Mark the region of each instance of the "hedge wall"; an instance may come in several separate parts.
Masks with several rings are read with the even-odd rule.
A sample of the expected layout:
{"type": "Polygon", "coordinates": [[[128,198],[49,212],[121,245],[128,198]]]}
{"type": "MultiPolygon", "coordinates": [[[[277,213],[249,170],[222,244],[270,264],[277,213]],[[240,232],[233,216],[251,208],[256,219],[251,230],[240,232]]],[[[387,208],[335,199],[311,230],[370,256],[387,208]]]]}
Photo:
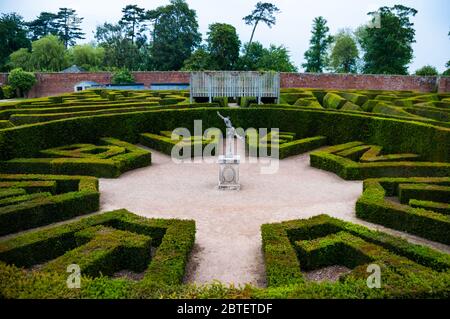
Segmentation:
{"type": "Polygon", "coordinates": [[[305,220],[297,220],[275,224],[266,224],[261,227],[268,288],[272,295],[279,294],[280,298],[292,297],[299,298],[424,298],[430,297],[445,298],[449,295],[450,258],[448,254],[440,253],[425,247],[411,244],[402,239],[333,218],[326,215],[321,215],[305,220]],[[330,265],[345,265],[353,270],[335,283],[312,284],[305,279],[303,271],[321,268],[330,265]],[[382,289],[368,289],[366,282],[368,274],[366,270],[367,266],[373,263],[380,266],[382,275],[382,289]],[[286,286],[293,287],[289,290],[286,286]]]}
{"type": "MultiPolygon", "coordinates": [[[[296,133],[299,138],[313,136],[326,136],[332,145],[357,140],[381,146],[387,152],[408,152],[421,155],[424,159],[434,161],[448,161],[450,157],[450,129],[411,121],[375,117],[371,116],[313,109],[281,109],[263,108],[229,109],[220,108],[223,114],[232,118],[235,127],[276,128],[296,133]]],[[[202,119],[204,128],[217,127],[225,131],[224,123],[216,115],[218,108],[199,108],[197,109],[169,110],[149,111],[136,113],[75,118],[0,130],[0,159],[5,160],[17,157],[31,157],[36,155],[40,150],[58,146],[83,142],[92,143],[100,138],[109,136],[135,143],[139,140],[139,134],[143,132],[156,133],[181,127],[185,127],[193,131],[194,120],[202,119]]]]}
{"type": "Polygon", "coordinates": [[[15,198],[17,202],[0,208],[0,236],[69,219],[73,217],[98,211],[100,195],[98,188],[98,180],[92,177],[39,175],[8,175],[0,174],[0,190],[5,191],[5,188],[11,190],[19,188],[24,190],[23,194],[9,194],[10,201],[15,198]],[[17,201],[17,195],[22,196],[26,194],[39,194],[40,196],[27,197],[17,201]]]}
{"type": "Polygon", "coordinates": [[[450,177],[445,177],[441,178],[393,178],[371,179],[364,181],[364,191],[362,196],[358,200],[356,207],[356,216],[362,219],[388,227],[420,236],[435,241],[450,244],[450,216],[433,210],[432,206],[427,209],[413,207],[386,199],[386,197],[398,196],[403,203],[407,197],[409,204],[410,198],[417,199],[415,195],[410,192],[405,195],[403,192],[408,189],[408,185],[412,185],[409,189],[421,189],[421,198],[427,198],[427,188],[431,200],[435,194],[434,190],[438,185],[445,186],[450,184],[450,177]]]}
{"type": "Polygon", "coordinates": [[[158,295],[160,290],[169,286],[177,286],[182,284],[188,257],[195,241],[195,221],[152,219],[139,217],[125,210],[119,210],[86,218],[76,222],[26,234],[0,242],[0,295],[4,298],[98,298],[104,296],[108,298],[142,298],[149,294],[158,295]],[[75,260],[82,268],[81,289],[69,289],[66,284],[67,274],[66,269],[67,263],[75,260]],[[104,276],[122,270],[145,271],[143,279],[137,282],[125,279],[116,280],[104,276]],[[17,267],[30,268],[39,264],[45,264],[41,269],[30,272],[17,267]],[[150,258],[150,244],[156,250],[150,258]]]}
{"type": "Polygon", "coordinates": [[[147,166],[151,164],[151,153],[145,150],[128,143],[112,138],[101,138],[99,142],[100,146],[88,144],[77,144],[41,151],[40,154],[43,158],[19,158],[0,162],[0,172],[7,173],[11,173],[67,175],[84,175],[108,178],[115,178],[128,171],[134,169],[147,166]],[[95,153],[88,153],[91,151],[95,153]]]}

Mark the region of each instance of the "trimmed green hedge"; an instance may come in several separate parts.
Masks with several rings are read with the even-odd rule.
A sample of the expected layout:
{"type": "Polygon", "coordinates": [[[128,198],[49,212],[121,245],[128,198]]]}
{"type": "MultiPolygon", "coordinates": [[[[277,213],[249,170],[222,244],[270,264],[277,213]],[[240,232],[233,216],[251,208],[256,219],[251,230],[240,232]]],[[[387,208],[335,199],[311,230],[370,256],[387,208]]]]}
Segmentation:
{"type": "Polygon", "coordinates": [[[300,139],[296,139],[296,134],[288,132],[278,132],[278,134],[271,132],[264,136],[260,136],[256,131],[247,131],[246,143],[249,154],[256,154],[259,156],[265,156],[274,157],[276,153],[279,154],[279,159],[283,159],[292,156],[305,153],[318,148],[327,144],[327,138],[324,136],[319,136],[300,139]],[[266,152],[262,154],[261,148],[266,147],[266,152]]]}
{"type": "Polygon", "coordinates": [[[0,242],[0,296],[7,298],[98,298],[103,296],[108,298],[142,298],[160,294],[161,288],[182,285],[182,283],[188,258],[195,239],[195,221],[148,219],[134,215],[125,210],[121,210],[85,218],[76,222],[39,231],[28,233],[9,240],[0,242]],[[67,275],[66,268],[69,262],[77,264],[82,268],[81,289],[68,289],[66,283],[67,275]],[[103,275],[111,275],[120,270],[129,270],[137,272],[145,271],[143,279],[137,282],[126,279],[119,280],[106,277],[103,275]],[[17,267],[29,268],[40,264],[44,264],[41,270],[27,271],[17,267]],[[150,244],[156,250],[150,259],[150,244]],[[99,284],[104,288],[99,290],[99,284]]]}
{"type": "Polygon", "coordinates": [[[112,138],[102,138],[100,141],[101,146],[86,144],[77,144],[46,150],[39,152],[46,158],[19,158],[6,161],[0,162],[0,172],[8,173],[44,174],[83,175],[111,178],[115,178],[128,171],[134,169],[147,166],[151,164],[151,153],[145,150],[128,143],[112,138]]]}
{"type": "Polygon", "coordinates": [[[416,199],[418,192],[408,192],[407,189],[421,189],[419,197],[423,199],[428,197],[423,195],[428,192],[428,195],[433,196],[433,190],[437,186],[441,186],[450,185],[450,177],[444,177],[440,178],[393,178],[371,179],[364,181],[364,190],[363,194],[359,199],[356,205],[356,214],[359,218],[391,228],[420,236],[435,241],[450,244],[450,216],[441,214],[433,210],[430,206],[428,210],[413,207],[399,203],[386,199],[388,197],[399,196],[402,203],[409,202],[411,198],[416,199]],[[411,187],[406,187],[411,183],[411,187]],[[422,185],[418,188],[417,184],[422,185]]]}
{"type": "Polygon", "coordinates": [[[215,155],[218,148],[218,141],[214,139],[207,139],[203,137],[197,136],[191,136],[191,138],[182,138],[180,135],[178,139],[172,140],[172,131],[161,131],[160,135],[149,133],[145,133],[140,135],[141,137],[140,142],[141,144],[150,148],[161,152],[168,155],[176,154],[178,159],[189,159],[195,156],[196,149],[201,150],[202,154],[207,146],[214,147],[213,151],[211,155],[215,155]],[[190,148],[190,154],[184,153],[185,148],[190,148]]]}
{"type": "Polygon", "coordinates": [[[9,192],[9,194],[4,195],[2,200],[9,199],[9,204],[0,208],[0,236],[69,219],[77,216],[94,212],[99,210],[99,202],[100,194],[98,188],[98,180],[94,177],[38,175],[8,175],[0,174],[0,191],[4,194],[9,192]],[[20,190],[19,194],[16,190],[20,190]]]}
{"type": "Polygon", "coordinates": [[[261,227],[268,288],[271,295],[278,293],[281,298],[289,296],[297,298],[445,298],[449,295],[448,285],[450,278],[450,258],[448,254],[441,253],[425,247],[411,244],[404,240],[381,232],[370,230],[364,227],[346,222],[325,215],[321,215],[305,220],[297,220],[273,224],[266,224],[261,227]],[[353,270],[335,283],[323,283],[319,284],[307,282],[302,271],[316,269],[331,265],[344,265],[353,270]],[[368,289],[366,282],[368,274],[366,269],[369,264],[376,264],[381,267],[382,281],[382,289],[368,289]]]}
{"type": "Polygon", "coordinates": [[[409,152],[421,155],[424,160],[439,161],[447,161],[450,157],[450,129],[411,121],[376,117],[360,113],[356,114],[337,111],[295,107],[289,109],[281,108],[230,108],[222,109],[209,107],[192,109],[149,111],[134,113],[75,118],[0,130],[0,158],[4,160],[20,157],[34,157],[40,150],[58,146],[62,144],[68,145],[82,142],[93,143],[102,137],[110,136],[134,143],[138,142],[140,133],[149,131],[155,133],[180,127],[185,127],[193,131],[194,120],[203,119],[203,127],[216,127],[226,129],[216,113],[219,109],[224,115],[231,116],[235,127],[280,128],[284,131],[295,132],[300,139],[312,136],[326,136],[330,144],[337,144],[357,140],[380,146],[387,152],[409,152]]]}
{"type": "Polygon", "coordinates": [[[405,159],[416,160],[417,154],[400,154],[378,155],[381,151],[381,147],[364,145],[362,142],[351,142],[344,144],[330,147],[310,154],[310,162],[313,167],[333,172],[342,178],[348,180],[360,180],[369,178],[384,177],[429,177],[450,176],[450,163],[438,162],[415,162],[404,161],[405,159]]]}

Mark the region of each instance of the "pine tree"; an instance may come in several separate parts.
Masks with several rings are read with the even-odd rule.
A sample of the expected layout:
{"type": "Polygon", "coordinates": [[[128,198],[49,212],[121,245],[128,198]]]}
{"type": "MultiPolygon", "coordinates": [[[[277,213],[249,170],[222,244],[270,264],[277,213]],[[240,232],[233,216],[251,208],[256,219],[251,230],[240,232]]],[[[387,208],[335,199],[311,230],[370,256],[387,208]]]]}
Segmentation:
{"type": "Polygon", "coordinates": [[[58,34],[61,39],[66,47],[75,45],[77,39],[84,39],[85,33],[81,32],[80,26],[84,18],[77,17],[76,10],[68,8],[60,8],[56,18],[55,26],[58,30],[58,34]]]}
{"type": "Polygon", "coordinates": [[[310,47],[304,54],[306,61],[302,66],[306,69],[306,72],[311,72],[322,73],[324,68],[328,65],[327,52],[329,47],[333,40],[332,36],[329,35],[329,28],[327,25],[327,21],[322,17],[318,17],[314,19],[311,41],[310,39],[310,47]]]}

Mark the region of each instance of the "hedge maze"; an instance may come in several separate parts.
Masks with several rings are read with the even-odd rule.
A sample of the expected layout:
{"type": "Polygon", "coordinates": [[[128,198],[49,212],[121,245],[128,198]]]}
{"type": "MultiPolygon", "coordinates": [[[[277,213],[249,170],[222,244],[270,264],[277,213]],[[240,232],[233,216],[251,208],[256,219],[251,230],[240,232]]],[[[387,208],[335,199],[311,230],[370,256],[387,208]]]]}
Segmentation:
{"type": "Polygon", "coordinates": [[[279,159],[283,159],[295,155],[302,154],[320,147],[327,144],[327,137],[321,136],[297,139],[296,137],[296,133],[288,132],[270,132],[262,136],[261,136],[255,131],[248,131],[246,138],[246,142],[249,154],[256,155],[260,157],[267,156],[278,156],[279,159]],[[264,151],[260,150],[264,147],[264,151]]]}
{"type": "Polygon", "coordinates": [[[46,175],[18,174],[0,174],[0,235],[5,235],[32,228],[48,225],[48,224],[73,218],[73,217],[98,211],[100,206],[99,201],[100,194],[98,188],[98,180],[92,177],[80,176],[46,175]]]}
{"type": "Polygon", "coordinates": [[[103,286],[104,294],[126,291],[129,298],[133,294],[137,295],[147,288],[178,285],[182,283],[188,256],[194,242],[195,230],[195,223],[191,221],[148,219],[137,216],[124,210],[119,210],[87,218],[80,221],[42,231],[25,234],[0,243],[0,272],[2,297],[13,298],[43,296],[54,298],[100,297],[101,291],[92,291],[95,285],[103,286]],[[81,289],[71,289],[66,286],[67,266],[75,263],[81,268],[81,289]],[[130,277],[116,277],[124,270],[133,273],[143,273],[137,283],[130,277]]]}
{"type": "Polygon", "coordinates": [[[109,114],[119,114],[131,112],[139,112],[153,110],[173,108],[188,108],[206,106],[219,106],[215,103],[211,104],[189,104],[189,92],[180,91],[140,91],[102,90],[90,90],[72,94],[14,102],[10,102],[0,106],[0,128],[4,128],[71,118],[109,114]]]}
{"type": "Polygon", "coordinates": [[[173,154],[177,159],[189,159],[200,153],[203,154],[207,149],[211,150],[211,155],[216,155],[216,152],[220,138],[221,133],[218,131],[210,133],[214,135],[210,138],[203,136],[190,136],[186,137],[171,131],[161,131],[160,134],[145,133],[140,135],[140,143],[143,145],[161,152],[170,156],[173,154]]]}
{"type": "Polygon", "coordinates": [[[410,153],[400,154],[382,154],[382,147],[375,145],[367,145],[361,142],[351,142],[345,144],[329,147],[325,149],[311,153],[311,166],[333,172],[345,179],[350,180],[358,180],[377,177],[393,177],[391,176],[403,177],[450,176],[450,163],[440,162],[421,162],[419,155],[410,153]]]}
{"type": "Polygon", "coordinates": [[[262,225],[261,232],[268,288],[224,288],[192,287],[183,283],[186,264],[195,240],[195,221],[146,219],[123,210],[87,216],[75,221],[70,219],[100,211],[99,178],[117,178],[127,171],[151,165],[151,152],[135,145],[140,144],[168,155],[178,154],[180,159],[189,159],[200,152],[215,154],[226,127],[216,112],[231,117],[235,126],[247,130],[246,145],[249,153],[262,157],[278,154],[281,159],[310,151],[310,166],[331,172],[347,180],[363,180],[364,190],[354,209],[359,219],[450,246],[450,93],[429,93],[390,91],[298,89],[282,89],[280,103],[258,105],[253,97],[237,99],[216,98],[213,103],[189,103],[189,91],[119,91],[98,89],[56,96],[0,104],[0,237],[0,284],[0,298],[191,298],[195,297],[264,298],[450,298],[450,255],[422,246],[414,245],[402,239],[323,215],[309,219],[262,225]],[[308,273],[332,266],[342,266],[349,270],[335,282],[314,282],[309,280],[308,273]],[[67,267],[70,263],[79,265],[82,275],[82,289],[67,289],[67,267]],[[382,273],[382,289],[370,289],[367,285],[367,267],[373,264],[380,265],[382,273]],[[195,120],[202,120],[203,127],[220,129],[209,134],[188,136],[172,130],[185,127],[192,133],[195,120]],[[267,128],[269,133],[263,134],[249,128],[267,128]],[[241,107],[227,107],[235,102],[241,107]]]}
{"type": "Polygon", "coordinates": [[[281,290],[283,286],[296,284],[296,298],[309,298],[319,294],[325,298],[447,298],[449,293],[450,273],[450,256],[419,246],[410,244],[403,240],[380,232],[372,231],[364,227],[349,223],[324,215],[320,215],[307,220],[298,220],[274,224],[267,224],[262,226],[262,234],[263,248],[269,289],[276,291],[281,290]],[[351,269],[349,273],[341,277],[336,283],[319,286],[313,284],[305,278],[304,272],[333,265],[341,265],[351,269]],[[380,265],[382,276],[381,289],[369,289],[366,284],[368,275],[367,267],[372,264],[380,265]]]}
{"type": "Polygon", "coordinates": [[[341,91],[310,89],[283,89],[280,103],[288,105],[292,107],[304,107],[311,108],[335,110],[347,112],[360,112],[371,113],[382,116],[405,117],[413,118],[420,121],[433,122],[446,122],[447,126],[450,119],[450,94],[446,93],[441,94],[431,93],[433,94],[420,93],[409,91],[376,91],[354,90],[341,91]]]}
{"type": "Polygon", "coordinates": [[[151,165],[151,153],[128,143],[112,138],[100,138],[99,145],[87,144],[76,144],[48,149],[40,151],[40,158],[18,158],[7,161],[0,162],[0,172],[9,173],[46,174],[84,175],[108,178],[115,178],[127,171],[146,166],[151,165]]]}
{"type": "Polygon", "coordinates": [[[356,214],[359,218],[395,229],[408,232],[435,241],[450,244],[450,177],[434,178],[392,178],[368,179],[364,181],[364,190],[363,194],[356,204],[356,214]]]}

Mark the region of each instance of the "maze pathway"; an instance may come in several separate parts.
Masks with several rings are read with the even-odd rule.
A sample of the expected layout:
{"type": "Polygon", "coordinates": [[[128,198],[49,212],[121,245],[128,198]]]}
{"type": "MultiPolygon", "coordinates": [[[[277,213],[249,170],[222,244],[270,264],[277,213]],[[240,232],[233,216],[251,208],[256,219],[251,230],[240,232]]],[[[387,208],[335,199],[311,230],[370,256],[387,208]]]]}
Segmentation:
{"type": "MultiPolygon", "coordinates": [[[[424,244],[450,253],[450,247],[445,245],[395,231],[357,219],[355,215],[355,204],[362,193],[362,181],[346,181],[331,173],[310,167],[308,154],[296,156],[281,161],[278,173],[274,175],[260,175],[260,168],[266,164],[251,164],[247,162],[241,164],[241,174],[242,190],[238,192],[221,192],[216,189],[218,176],[218,164],[174,164],[169,156],[152,150],[152,166],[129,172],[117,179],[100,179],[101,211],[123,208],[146,217],[192,219],[196,221],[196,242],[187,268],[186,282],[209,283],[216,279],[226,283],[241,284],[250,283],[260,286],[266,286],[264,263],[261,244],[261,225],[275,222],[307,218],[324,213],[340,219],[364,225],[406,238],[412,242],[424,244]]],[[[242,155],[243,145],[239,144],[239,150],[242,155]]]]}

